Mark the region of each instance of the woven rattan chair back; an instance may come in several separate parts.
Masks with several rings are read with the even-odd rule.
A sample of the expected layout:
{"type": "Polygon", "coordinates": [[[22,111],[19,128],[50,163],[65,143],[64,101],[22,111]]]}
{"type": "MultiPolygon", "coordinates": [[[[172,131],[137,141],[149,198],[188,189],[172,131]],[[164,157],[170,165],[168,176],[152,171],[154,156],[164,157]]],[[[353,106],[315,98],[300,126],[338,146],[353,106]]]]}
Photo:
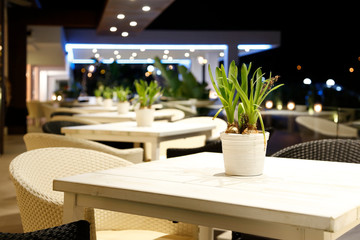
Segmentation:
{"type": "Polygon", "coordinates": [[[37,239],[40,240],[44,239],[61,240],[90,240],[90,226],[89,222],[84,220],[73,222],[59,226],[54,227],[40,230],[32,232],[20,233],[8,233],[0,232],[0,240],[33,240],[37,239]]]}
{"type": "Polygon", "coordinates": [[[76,126],[87,125],[87,124],[75,122],[69,121],[48,121],[42,125],[42,129],[44,133],[49,133],[61,135],[63,135],[65,134],[61,133],[61,128],[63,127],[76,126]]]}
{"type": "Polygon", "coordinates": [[[220,139],[215,141],[213,141],[206,144],[202,147],[192,148],[168,148],[167,151],[167,158],[169,158],[181,156],[198,153],[201,152],[214,152],[221,153],[222,151],[222,147],[220,139]]]}
{"type": "Polygon", "coordinates": [[[143,148],[118,149],[113,147],[108,146],[104,144],[89,140],[67,136],[53,134],[43,133],[28,133],[23,136],[27,151],[41,148],[54,147],[72,147],[77,148],[90,149],[110,154],[124,159],[129,161],[133,163],[138,163],[143,162],[143,148]]]}
{"type": "Polygon", "coordinates": [[[283,149],[277,152],[272,155],[274,157],[295,158],[302,159],[319,160],[328,161],[345,162],[356,163],[360,163],[360,140],[348,139],[321,139],[323,140],[318,140],[300,143],[283,149]]]}
{"type": "MultiPolygon", "coordinates": [[[[62,224],[63,209],[63,192],[52,191],[52,184],[54,179],[62,177],[111,168],[132,165],[132,163],[121,158],[108,154],[92,150],[76,148],[42,148],[23,153],[13,159],[10,165],[10,175],[16,189],[17,199],[24,232],[33,231],[58,226],[62,224]]],[[[171,234],[190,236],[196,238],[198,231],[198,226],[182,223],[174,223],[168,220],[159,219],[103,210],[96,210],[94,215],[94,210],[88,209],[84,215],[86,220],[91,223],[91,233],[92,239],[95,239],[95,225],[96,231],[109,230],[145,230],[156,231],[171,234]]]]}

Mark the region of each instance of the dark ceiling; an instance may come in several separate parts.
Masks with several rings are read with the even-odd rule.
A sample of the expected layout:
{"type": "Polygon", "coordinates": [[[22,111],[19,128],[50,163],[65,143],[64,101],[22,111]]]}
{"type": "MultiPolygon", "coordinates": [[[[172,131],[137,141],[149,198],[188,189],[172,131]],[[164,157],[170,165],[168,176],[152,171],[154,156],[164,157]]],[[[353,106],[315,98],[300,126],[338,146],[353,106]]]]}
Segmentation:
{"type": "MultiPolygon", "coordinates": [[[[176,0],[145,29],[197,30],[276,30],[281,31],[282,39],[281,48],[257,55],[248,58],[252,60],[257,61],[275,71],[280,71],[287,81],[292,81],[297,64],[303,65],[302,75],[298,79],[308,76],[317,81],[324,81],[328,78],[333,78],[350,87],[360,85],[355,82],[360,76],[360,63],[358,59],[360,53],[357,20],[360,15],[356,12],[357,7],[350,4],[335,2],[322,3],[302,1],[264,1],[223,0],[219,1],[197,0],[176,0]],[[356,72],[349,74],[348,67],[354,67],[356,72]]],[[[60,24],[67,28],[96,28],[105,5],[106,0],[28,0],[34,6],[25,14],[30,24],[60,24]]]]}

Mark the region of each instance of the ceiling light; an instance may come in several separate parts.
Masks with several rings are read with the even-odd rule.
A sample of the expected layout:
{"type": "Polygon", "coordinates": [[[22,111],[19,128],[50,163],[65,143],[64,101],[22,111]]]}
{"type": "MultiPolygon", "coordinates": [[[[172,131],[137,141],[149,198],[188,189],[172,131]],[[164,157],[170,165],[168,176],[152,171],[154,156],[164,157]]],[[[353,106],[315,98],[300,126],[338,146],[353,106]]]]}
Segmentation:
{"type": "Polygon", "coordinates": [[[94,56],[95,58],[99,58],[100,56],[99,52],[98,54],[97,52],[94,56]]]}
{"type": "Polygon", "coordinates": [[[122,19],[121,20],[125,18],[125,15],[123,14],[118,14],[117,17],[118,19],[122,19]]]}
{"type": "Polygon", "coordinates": [[[117,28],[113,26],[111,27],[110,28],[111,33],[112,32],[116,32],[117,30],[117,28]]]}
{"type": "Polygon", "coordinates": [[[335,81],[332,79],[328,79],[326,82],[327,87],[331,87],[335,85],[335,81]]]}
{"type": "Polygon", "coordinates": [[[189,57],[190,55],[187,51],[184,55],[185,57],[189,57]]]}
{"type": "Polygon", "coordinates": [[[163,55],[163,59],[167,59],[168,57],[168,55],[163,55]]]}
{"type": "Polygon", "coordinates": [[[164,54],[169,54],[169,50],[164,50],[164,54]]]}
{"type": "Polygon", "coordinates": [[[195,52],[195,50],[196,49],[192,48],[191,47],[190,52],[195,52]]]}
{"type": "Polygon", "coordinates": [[[151,8],[148,6],[144,6],[143,5],[142,10],[146,12],[149,11],[150,11],[151,8]]]}
{"type": "Polygon", "coordinates": [[[122,32],[121,35],[122,37],[126,37],[130,34],[127,32],[122,32]]]}
{"type": "Polygon", "coordinates": [[[89,72],[94,72],[95,68],[95,66],[94,65],[90,65],[88,69],[89,72]]]}
{"type": "Polygon", "coordinates": [[[146,51],[146,49],[144,48],[140,48],[141,53],[142,52],[146,51]]]}
{"type": "Polygon", "coordinates": [[[135,53],[134,51],[132,54],[133,57],[136,57],[137,55],[136,51],[135,53]]]}
{"type": "Polygon", "coordinates": [[[116,58],[119,59],[121,58],[121,55],[116,55],[116,58]]]}
{"type": "Polygon", "coordinates": [[[303,80],[303,84],[308,85],[310,85],[312,82],[310,78],[306,78],[303,80]]]}
{"type": "Polygon", "coordinates": [[[114,55],[118,55],[119,53],[118,49],[117,51],[116,49],[114,52],[114,55]]]}
{"type": "Polygon", "coordinates": [[[97,49],[95,48],[91,51],[94,53],[98,52],[97,51],[97,49]]]}
{"type": "Polygon", "coordinates": [[[128,24],[131,26],[133,26],[131,27],[137,26],[137,22],[136,21],[132,21],[128,24]]]}

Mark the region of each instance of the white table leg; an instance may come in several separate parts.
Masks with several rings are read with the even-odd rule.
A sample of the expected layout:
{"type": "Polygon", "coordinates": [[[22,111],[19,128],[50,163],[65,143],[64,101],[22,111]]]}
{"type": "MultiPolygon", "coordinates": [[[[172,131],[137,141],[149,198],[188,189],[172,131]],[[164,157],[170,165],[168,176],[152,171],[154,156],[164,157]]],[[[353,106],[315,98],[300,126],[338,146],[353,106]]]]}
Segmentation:
{"type": "Polygon", "coordinates": [[[209,227],[201,226],[199,226],[199,240],[213,240],[214,238],[213,233],[213,229],[209,227]]]}
{"type": "Polygon", "coordinates": [[[66,193],[65,191],[64,196],[63,216],[63,224],[75,221],[84,219],[84,208],[77,206],[76,198],[76,194],[72,193],[66,193]]]}
{"type": "Polygon", "coordinates": [[[151,161],[158,160],[160,160],[160,142],[156,140],[155,140],[151,142],[151,161]]]}

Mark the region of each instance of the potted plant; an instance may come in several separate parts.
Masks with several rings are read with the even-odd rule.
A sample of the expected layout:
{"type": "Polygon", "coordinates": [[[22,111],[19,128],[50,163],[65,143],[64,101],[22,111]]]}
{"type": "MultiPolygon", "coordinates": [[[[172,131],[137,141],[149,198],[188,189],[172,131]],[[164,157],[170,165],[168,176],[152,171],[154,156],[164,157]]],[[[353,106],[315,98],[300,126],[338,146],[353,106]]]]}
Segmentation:
{"type": "Polygon", "coordinates": [[[118,104],[118,113],[120,114],[124,114],[128,113],[130,107],[130,103],[128,100],[128,96],[131,92],[129,88],[130,87],[123,88],[125,87],[121,86],[116,88],[116,93],[119,101],[118,104]]]}
{"type": "Polygon", "coordinates": [[[242,65],[240,75],[241,85],[238,81],[238,68],[232,60],[227,76],[223,65],[215,70],[215,81],[212,74],[210,66],[208,66],[210,78],[213,86],[223,106],[215,115],[214,118],[224,109],[227,117],[228,126],[226,131],[220,134],[222,145],[224,159],[225,171],[226,175],[241,175],[246,176],[261,175],[263,171],[267,142],[269,135],[265,130],[261,114],[259,108],[269,93],[279,88],[282,84],[275,86],[274,85],[278,78],[278,76],[273,77],[263,80],[264,75],[261,70],[261,68],[257,68],[250,77],[251,63],[248,68],[245,64],[242,65]],[[258,131],[257,126],[259,120],[262,131],[258,131]],[[237,108],[237,121],[235,116],[237,108]]]}
{"type": "Polygon", "coordinates": [[[104,100],[103,101],[103,105],[105,108],[109,108],[112,107],[113,103],[113,92],[114,92],[112,88],[108,87],[105,87],[103,92],[103,96],[104,100]]]}
{"type": "Polygon", "coordinates": [[[154,113],[155,109],[152,108],[152,104],[155,102],[156,98],[162,94],[162,89],[158,84],[156,81],[151,81],[149,85],[145,80],[135,80],[134,84],[135,84],[136,91],[138,95],[138,99],[137,100],[139,104],[139,108],[135,110],[136,114],[136,119],[138,127],[139,126],[152,126],[152,123],[154,119],[154,113]]]}
{"type": "Polygon", "coordinates": [[[103,93],[104,88],[103,85],[101,85],[96,89],[94,90],[94,94],[96,98],[96,102],[98,105],[102,105],[103,101],[102,95],[103,93]]]}

